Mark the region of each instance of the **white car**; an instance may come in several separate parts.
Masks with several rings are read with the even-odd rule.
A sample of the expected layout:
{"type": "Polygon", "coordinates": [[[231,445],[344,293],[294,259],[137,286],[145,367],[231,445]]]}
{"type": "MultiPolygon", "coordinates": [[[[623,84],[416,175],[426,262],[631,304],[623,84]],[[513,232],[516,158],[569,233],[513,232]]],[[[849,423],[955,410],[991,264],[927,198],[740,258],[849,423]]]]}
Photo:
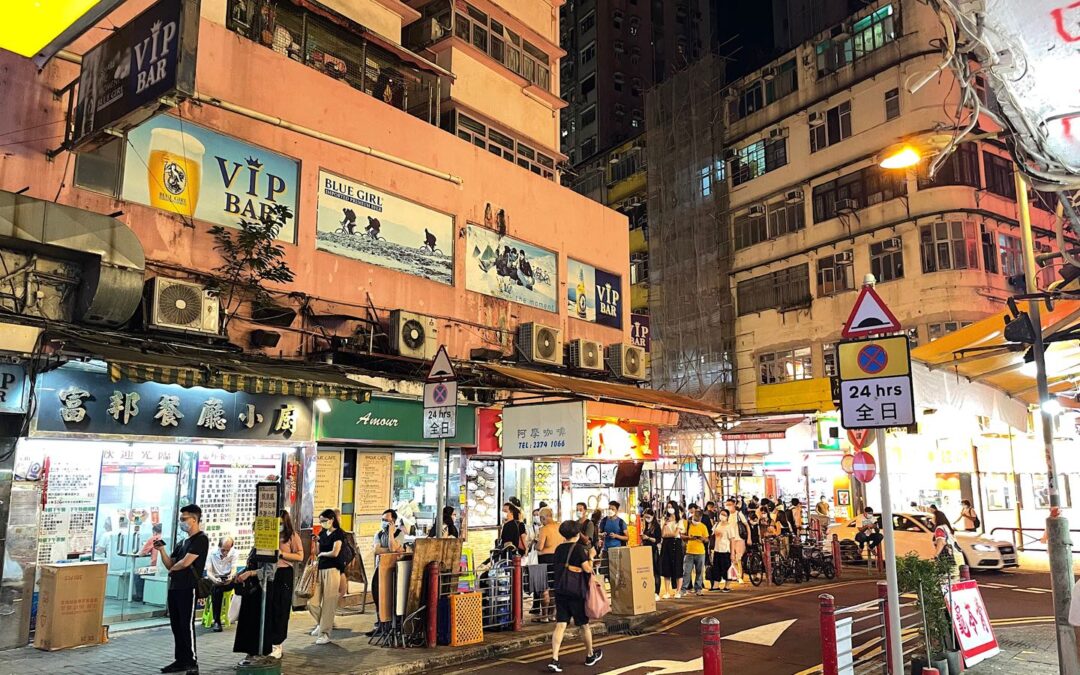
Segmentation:
{"type": "MultiPolygon", "coordinates": [[[[995,539],[975,533],[957,532],[955,538],[967,565],[973,570],[999,570],[1018,566],[1017,554],[1012,543],[995,539]]],[[[935,528],[931,517],[922,513],[893,513],[893,522],[897,556],[903,556],[911,551],[926,559],[934,557],[933,532],[935,528]]],[[[836,534],[840,542],[842,558],[846,561],[863,559],[861,550],[854,537],[858,531],[857,520],[853,519],[846,523],[835,524],[828,528],[828,535],[836,534]]],[[[878,513],[876,517],[880,526],[882,514],[878,513]]]]}

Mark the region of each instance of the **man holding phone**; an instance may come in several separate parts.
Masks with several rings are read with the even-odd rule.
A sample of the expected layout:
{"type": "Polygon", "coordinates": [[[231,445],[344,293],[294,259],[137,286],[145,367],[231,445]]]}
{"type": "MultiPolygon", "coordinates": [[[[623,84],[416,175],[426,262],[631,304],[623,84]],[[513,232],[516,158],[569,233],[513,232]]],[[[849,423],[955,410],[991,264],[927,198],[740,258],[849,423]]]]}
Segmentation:
{"type": "Polygon", "coordinates": [[[196,583],[203,576],[209,551],[209,539],[201,529],[201,507],[192,504],[180,508],[180,530],[187,534],[186,538],[177,544],[172,553],[166,553],[164,541],[159,540],[155,542],[163,564],[169,572],[167,601],[170,624],[174,639],[175,662],[160,669],[162,673],[185,673],[189,675],[198,675],[196,639],[193,623],[196,600],[196,583]]]}
{"type": "Polygon", "coordinates": [[[703,595],[704,581],[705,555],[706,551],[705,543],[709,537],[709,531],[703,523],[701,510],[695,506],[692,513],[691,520],[683,537],[686,542],[686,549],[683,568],[684,573],[683,588],[688,594],[692,590],[699,596],[703,595]],[[693,588],[690,586],[693,580],[693,588]]]}

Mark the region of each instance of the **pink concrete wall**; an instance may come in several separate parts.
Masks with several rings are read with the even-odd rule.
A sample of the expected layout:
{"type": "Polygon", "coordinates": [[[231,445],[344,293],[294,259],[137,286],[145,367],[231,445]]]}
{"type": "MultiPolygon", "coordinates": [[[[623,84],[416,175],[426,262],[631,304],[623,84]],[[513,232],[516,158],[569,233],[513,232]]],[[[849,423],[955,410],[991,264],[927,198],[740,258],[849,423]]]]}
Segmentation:
{"type": "MultiPolygon", "coordinates": [[[[562,327],[567,340],[579,337],[610,343],[623,340],[625,332],[567,318],[565,304],[567,255],[623,276],[624,326],[629,320],[629,290],[627,220],[623,216],[295,62],[204,20],[201,26],[198,91],[462,177],[462,186],[209,106],[184,105],[183,118],[302,161],[297,245],[286,245],[290,264],[298,278],[289,289],[322,299],[314,304],[317,312],[356,312],[343,303],[366,304],[367,294],[379,309],[400,308],[480,325],[509,328],[528,320],[562,327]],[[455,283],[453,287],[315,250],[317,178],[320,167],[455,216],[455,283]],[[507,234],[560,253],[558,315],[464,290],[465,224],[482,222],[487,202],[507,211],[509,223],[507,234]]],[[[59,145],[65,104],[54,100],[51,91],[78,76],[76,65],[54,61],[39,75],[30,63],[5,52],[0,58],[0,160],[0,188],[13,191],[29,186],[28,194],[105,213],[123,209],[122,219],[139,235],[149,260],[205,271],[217,262],[204,222],[191,229],[166,213],[132,203],[121,202],[71,186],[74,160],[65,154],[48,163],[44,151],[59,145]]],[[[455,357],[467,358],[470,348],[491,345],[492,333],[446,320],[440,324],[440,337],[455,357]]],[[[286,336],[275,353],[295,355],[299,340],[286,336]]],[[[234,331],[245,332],[254,326],[233,322],[234,331]]]]}

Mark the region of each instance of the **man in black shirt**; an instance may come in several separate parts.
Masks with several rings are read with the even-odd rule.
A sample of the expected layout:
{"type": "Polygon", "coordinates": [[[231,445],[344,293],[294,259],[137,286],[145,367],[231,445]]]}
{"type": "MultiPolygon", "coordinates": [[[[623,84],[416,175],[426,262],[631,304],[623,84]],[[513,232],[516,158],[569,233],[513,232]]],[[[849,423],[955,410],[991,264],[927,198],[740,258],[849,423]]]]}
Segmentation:
{"type": "Polygon", "coordinates": [[[180,542],[170,554],[165,552],[163,540],[156,542],[164,565],[169,572],[167,602],[169,618],[174,640],[175,662],[160,669],[162,673],[185,673],[189,675],[198,675],[196,639],[193,622],[196,600],[196,582],[203,576],[209,551],[209,539],[201,529],[201,508],[193,504],[182,507],[180,511],[180,529],[187,534],[187,538],[180,542]]]}

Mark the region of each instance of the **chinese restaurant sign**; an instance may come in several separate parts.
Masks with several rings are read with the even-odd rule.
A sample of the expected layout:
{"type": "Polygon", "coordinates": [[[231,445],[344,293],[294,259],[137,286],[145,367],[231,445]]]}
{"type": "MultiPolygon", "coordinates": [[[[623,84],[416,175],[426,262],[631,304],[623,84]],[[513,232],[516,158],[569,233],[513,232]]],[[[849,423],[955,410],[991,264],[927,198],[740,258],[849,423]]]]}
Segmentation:
{"type": "Polygon", "coordinates": [[[178,215],[228,227],[238,227],[240,220],[256,221],[278,204],[287,206],[292,214],[278,233],[278,240],[294,242],[296,238],[296,216],[298,207],[299,163],[289,158],[168,115],[158,115],[130,132],[125,156],[122,198],[178,215]]]}
{"type": "MultiPolygon", "coordinates": [[[[318,439],[363,440],[417,443],[430,446],[431,441],[424,438],[424,408],[422,402],[418,400],[372,397],[370,401],[362,404],[350,401],[329,400],[331,411],[320,416],[318,439]]],[[[472,407],[458,405],[457,410],[457,421],[456,436],[447,439],[448,444],[470,446],[476,443],[476,416],[472,407]]]]}
{"type": "Polygon", "coordinates": [[[496,232],[470,223],[467,227],[466,243],[465,280],[467,290],[527,305],[551,312],[557,312],[558,263],[556,254],[511,237],[501,236],[496,232]]]}
{"type": "Polygon", "coordinates": [[[482,408],[477,411],[477,454],[492,454],[496,455],[502,453],[503,428],[502,409],[496,408],[482,408]]]}
{"type": "Polygon", "coordinates": [[[588,433],[585,457],[592,459],[621,460],[656,460],[659,455],[659,429],[655,426],[613,422],[604,420],[590,419],[588,423],[588,433]]]}
{"type": "Polygon", "coordinates": [[[319,181],[316,245],[318,249],[446,284],[453,284],[454,219],[450,216],[363,184],[320,170],[319,181]]]}
{"type": "Polygon", "coordinates": [[[116,136],[102,133],[104,129],[124,131],[138,125],[160,108],[160,99],[193,95],[199,18],[199,3],[188,0],[159,0],[131,21],[117,29],[83,55],[75,111],[75,145],[85,150],[116,136]]]}
{"type": "Polygon", "coordinates": [[[568,314],[574,318],[622,329],[622,297],[621,276],[604,271],[582,262],[568,258],[567,305],[568,314]]]}
{"type": "Polygon", "coordinates": [[[38,403],[33,430],[39,434],[95,434],[249,440],[307,441],[312,438],[311,405],[306,399],[290,396],[251,394],[196,387],[192,388],[148,382],[136,383],[123,379],[113,383],[107,374],[90,372],[69,368],[61,368],[41,375],[36,390],[38,403]]]}
{"type": "Polygon", "coordinates": [[[503,409],[503,456],[509,458],[519,457],[578,456],[585,454],[586,446],[585,402],[568,402],[507,407],[503,409]]]}

